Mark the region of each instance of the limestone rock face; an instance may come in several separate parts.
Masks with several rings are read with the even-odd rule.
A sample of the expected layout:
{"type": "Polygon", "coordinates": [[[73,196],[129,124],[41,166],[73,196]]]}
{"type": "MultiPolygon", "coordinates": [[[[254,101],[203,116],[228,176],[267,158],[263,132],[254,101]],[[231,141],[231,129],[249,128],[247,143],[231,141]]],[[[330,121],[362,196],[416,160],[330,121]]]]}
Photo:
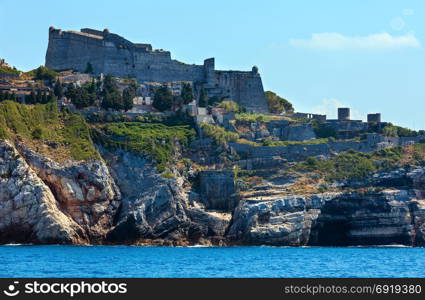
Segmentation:
{"type": "MultiPolygon", "coordinates": [[[[154,164],[147,159],[123,150],[108,151],[99,146],[99,151],[104,160],[95,160],[88,162],[71,161],[60,164],[21,145],[3,141],[0,145],[0,243],[42,243],[89,244],[112,243],[179,245],[199,244],[302,245],[330,245],[334,246],[398,244],[417,246],[425,246],[425,168],[402,168],[376,174],[369,179],[345,181],[334,184],[343,191],[310,195],[286,195],[278,192],[278,188],[291,178],[277,178],[259,187],[258,193],[250,194],[239,193],[243,199],[233,202],[236,192],[232,171],[200,171],[199,189],[194,189],[187,179],[175,171],[172,179],[162,177],[154,164]],[[222,203],[233,204],[226,207],[222,203]]],[[[259,166],[268,165],[263,161],[259,166]]]]}
{"type": "Polygon", "coordinates": [[[234,178],[233,172],[229,171],[213,171],[204,171],[200,173],[200,178],[201,198],[205,204],[207,208],[216,209],[226,210],[231,211],[237,204],[236,188],[235,186],[233,176],[234,178]]]}
{"type": "Polygon", "coordinates": [[[10,142],[0,142],[0,243],[87,243],[88,239],[83,230],[79,225],[62,211],[52,192],[30,167],[10,142]]]}
{"type": "Polygon", "coordinates": [[[423,183],[424,175],[423,168],[407,172],[393,172],[387,175],[382,174],[381,180],[387,182],[409,182],[414,183],[400,188],[385,188],[381,191],[364,193],[353,192],[329,193],[309,195],[284,196],[267,200],[248,200],[241,202],[234,212],[233,221],[229,231],[229,238],[240,243],[257,244],[282,245],[376,245],[394,244],[413,245],[419,246],[424,245],[425,211],[424,187],[423,183]]]}
{"type": "Polygon", "coordinates": [[[99,242],[104,239],[106,234],[110,229],[114,215],[119,205],[120,199],[120,193],[113,180],[105,163],[100,160],[94,160],[87,162],[81,162],[71,161],[64,165],[53,161],[48,158],[18,144],[18,149],[28,163],[37,175],[49,188],[55,197],[62,211],[68,215],[78,224],[84,229],[92,242],[99,242]]]}
{"type": "Polygon", "coordinates": [[[191,206],[188,201],[187,192],[183,189],[184,180],[176,175],[176,179],[169,179],[161,177],[154,165],[146,159],[121,150],[110,152],[100,148],[103,157],[107,161],[113,176],[122,193],[122,202],[119,213],[116,218],[116,225],[108,235],[108,240],[112,242],[123,242],[132,243],[142,240],[164,240],[176,243],[194,243],[203,238],[218,236],[222,238],[230,220],[223,220],[205,211],[191,206]]]}

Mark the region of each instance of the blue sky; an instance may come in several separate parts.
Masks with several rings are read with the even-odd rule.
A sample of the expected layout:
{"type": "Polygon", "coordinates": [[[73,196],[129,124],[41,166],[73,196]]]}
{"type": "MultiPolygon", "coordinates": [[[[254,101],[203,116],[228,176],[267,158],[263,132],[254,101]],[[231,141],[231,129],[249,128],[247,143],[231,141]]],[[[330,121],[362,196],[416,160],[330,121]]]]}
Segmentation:
{"type": "Polygon", "coordinates": [[[216,57],[216,69],[250,70],[253,65],[258,65],[265,89],[272,90],[293,102],[297,111],[330,113],[334,117],[337,106],[351,106],[353,117],[362,118],[369,112],[382,112],[383,120],[417,129],[425,129],[425,15],[425,2],[421,0],[413,1],[368,0],[358,1],[303,0],[295,1],[220,1],[142,1],[32,1],[0,0],[0,56],[20,69],[28,70],[43,64],[48,38],[48,27],[52,25],[67,30],[88,27],[101,29],[106,28],[125,37],[131,41],[152,43],[153,47],[171,50],[173,58],[189,63],[202,63],[204,58],[216,57]]]}

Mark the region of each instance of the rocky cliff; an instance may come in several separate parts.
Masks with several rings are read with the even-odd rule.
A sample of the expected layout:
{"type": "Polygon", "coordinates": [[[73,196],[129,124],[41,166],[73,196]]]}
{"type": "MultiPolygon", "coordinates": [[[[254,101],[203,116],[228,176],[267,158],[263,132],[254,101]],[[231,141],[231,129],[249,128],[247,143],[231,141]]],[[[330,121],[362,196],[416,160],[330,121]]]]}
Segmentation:
{"type": "Polygon", "coordinates": [[[164,176],[159,173],[154,163],[146,158],[122,149],[112,150],[97,146],[102,159],[93,159],[85,162],[70,160],[60,164],[30,149],[21,143],[2,141],[0,145],[0,243],[34,243],[99,244],[180,245],[203,244],[210,245],[237,244],[260,245],[355,245],[401,244],[415,246],[425,246],[425,167],[406,167],[378,173],[366,179],[348,180],[333,183],[339,189],[324,193],[298,192],[284,193],[282,189],[295,180],[288,177],[284,180],[274,179],[263,185],[259,184],[238,195],[231,171],[198,171],[199,182],[189,180],[187,173],[194,174],[194,170],[183,171],[173,168],[173,176],[164,176]]]}
{"type": "Polygon", "coordinates": [[[307,195],[274,196],[272,188],[262,190],[263,200],[253,199],[248,199],[240,204],[234,212],[233,222],[228,234],[228,238],[238,243],[258,245],[264,244],[273,245],[290,245],[294,246],[309,245],[329,245],[336,246],[359,245],[376,245],[399,244],[417,246],[425,246],[425,209],[424,188],[425,170],[421,168],[410,170],[401,169],[394,172],[377,174],[374,179],[362,182],[360,186],[365,187],[372,185],[381,187],[374,190],[363,190],[307,195]],[[394,183],[398,183],[396,189],[394,183]]]}
{"type": "Polygon", "coordinates": [[[120,150],[110,152],[100,147],[104,160],[94,160],[87,162],[69,161],[65,164],[59,164],[44,156],[40,155],[20,144],[16,145],[8,141],[0,143],[0,243],[56,243],[79,244],[121,243],[183,245],[199,243],[221,243],[230,221],[229,214],[205,210],[201,203],[197,204],[189,201],[184,179],[177,173],[174,180],[161,177],[154,165],[145,158],[120,150]]]}

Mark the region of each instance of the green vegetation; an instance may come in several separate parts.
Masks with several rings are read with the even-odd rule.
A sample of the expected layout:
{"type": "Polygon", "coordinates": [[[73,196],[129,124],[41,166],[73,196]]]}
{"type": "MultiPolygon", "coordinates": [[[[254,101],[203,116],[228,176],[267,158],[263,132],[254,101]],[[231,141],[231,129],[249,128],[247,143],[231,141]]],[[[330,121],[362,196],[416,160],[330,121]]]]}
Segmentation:
{"type": "Polygon", "coordinates": [[[239,138],[239,134],[232,132],[228,131],[224,128],[219,126],[206,123],[201,123],[201,127],[203,132],[205,136],[212,138],[217,144],[222,145],[223,145],[229,142],[236,142],[239,138]]]}
{"type": "Polygon", "coordinates": [[[266,122],[272,119],[270,118],[272,117],[262,114],[243,113],[240,113],[235,115],[235,119],[240,122],[250,123],[255,122],[261,123],[262,122],[266,122]]]}
{"type": "Polygon", "coordinates": [[[188,83],[184,83],[182,87],[181,96],[183,103],[184,104],[188,104],[192,102],[194,98],[192,88],[190,84],[188,83]]]}
{"type": "Polygon", "coordinates": [[[199,103],[199,107],[207,107],[208,105],[208,98],[204,89],[202,88],[200,92],[199,103]]]}
{"type": "Polygon", "coordinates": [[[80,86],[75,86],[72,84],[69,85],[65,94],[71,101],[75,106],[75,107],[79,109],[93,105],[96,99],[96,87],[93,81],[92,83],[83,85],[84,86],[78,87],[80,86]]]}
{"type": "Polygon", "coordinates": [[[89,61],[86,65],[85,72],[83,73],[92,74],[93,72],[93,67],[91,63],[89,61]]]}
{"type": "Polygon", "coordinates": [[[50,82],[51,82],[55,79],[58,74],[58,73],[44,66],[41,66],[37,68],[26,73],[28,75],[32,77],[36,80],[46,80],[50,82]]]}
{"type": "Polygon", "coordinates": [[[0,138],[14,139],[18,137],[25,142],[25,144],[57,160],[63,160],[71,158],[78,160],[86,160],[100,157],[99,156],[90,138],[90,131],[88,127],[81,116],[64,112],[59,112],[56,103],[41,104],[33,105],[23,105],[10,101],[5,101],[0,104],[0,138]]]}
{"type": "Polygon", "coordinates": [[[273,92],[271,91],[266,91],[265,94],[266,101],[268,105],[270,112],[273,113],[279,114],[284,112],[286,113],[290,113],[294,112],[294,109],[292,104],[287,100],[279,96],[273,92]]]}
{"type": "Polygon", "coordinates": [[[263,138],[262,144],[263,142],[263,146],[279,146],[298,145],[306,145],[321,144],[325,144],[329,142],[329,139],[327,138],[321,138],[319,139],[314,139],[302,141],[275,141],[264,139],[263,138]]]}
{"type": "Polygon", "coordinates": [[[62,98],[62,97],[64,94],[63,90],[63,86],[61,82],[58,80],[57,80],[54,85],[53,91],[54,89],[54,94],[58,99],[62,98]]]}
{"type": "Polygon", "coordinates": [[[332,127],[323,123],[318,122],[318,121],[315,120],[312,122],[312,126],[315,133],[318,138],[336,138],[337,136],[337,131],[332,127]]]}
{"type": "Polygon", "coordinates": [[[36,91],[31,91],[30,95],[26,95],[25,98],[25,102],[28,104],[46,104],[52,102],[56,100],[56,98],[52,93],[42,92],[41,88],[36,91]]]}
{"type": "Polygon", "coordinates": [[[416,136],[419,134],[415,131],[407,128],[399,127],[401,126],[387,125],[383,130],[383,135],[393,137],[409,137],[416,136]]]}
{"type": "Polygon", "coordinates": [[[11,93],[7,91],[0,91],[0,101],[1,101],[7,100],[16,101],[16,94],[13,92],[11,93]]]}
{"type": "Polygon", "coordinates": [[[365,178],[378,171],[389,169],[399,166],[403,166],[419,164],[422,165],[425,163],[425,144],[420,143],[405,148],[397,147],[383,149],[370,153],[362,153],[351,150],[341,153],[335,157],[327,160],[319,160],[313,157],[309,157],[306,161],[296,164],[294,170],[317,173],[327,181],[331,181],[349,179],[358,179],[365,178]]]}
{"type": "Polygon", "coordinates": [[[223,101],[218,104],[218,107],[223,108],[226,112],[227,113],[232,113],[230,112],[237,113],[242,113],[244,110],[244,108],[235,102],[233,101],[223,101]]]}
{"type": "Polygon", "coordinates": [[[190,142],[195,136],[195,131],[188,126],[167,126],[163,124],[152,124],[133,122],[125,122],[123,123],[115,123],[101,124],[94,126],[93,133],[95,140],[106,147],[113,148],[121,148],[143,155],[147,155],[156,161],[158,169],[162,171],[166,171],[168,166],[173,160],[177,147],[177,143],[184,146],[188,146],[190,142]]]}
{"type": "MultiPolygon", "coordinates": [[[[103,91],[96,91],[102,98],[101,106],[105,109],[122,110],[129,111],[133,106],[133,99],[136,93],[137,85],[136,83],[132,82],[128,88],[127,88],[121,93],[117,86],[117,81],[112,75],[108,74],[105,78],[103,82],[103,91]]],[[[91,84],[94,86],[94,83],[91,84]]]]}
{"type": "Polygon", "coordinates": [[[18,70],[14,67],[0,66],[0,73],[13,74],[20,74],[20,71],[18,70]]]}
{"type": "Polygon", "coordinates": [[[154,95],[153,106],[153,107],[160,111],[163,111],[170,110],[173,104],[173,96],[171,91],[166,85],[162,85],[162,86],[157,89],[156,90],[154,95]]]}

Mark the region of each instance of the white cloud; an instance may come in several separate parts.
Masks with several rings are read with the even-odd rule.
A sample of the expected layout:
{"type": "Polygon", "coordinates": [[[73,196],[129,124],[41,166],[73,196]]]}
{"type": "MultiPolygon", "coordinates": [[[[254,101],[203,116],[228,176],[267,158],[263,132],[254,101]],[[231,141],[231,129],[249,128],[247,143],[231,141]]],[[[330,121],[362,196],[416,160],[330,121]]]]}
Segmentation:
{"type": "MultiPolygon", "coordinates": [[[[339,100],[335,98],[324,98],[321,104],[312,108],[312,113],[321,114],[325,114],[327,117],[327,119],[336,119],[337,117],[337,109],[341,107],[350,107],[349,105],[345,104],[339,100]]],[[[365,115],[354,109],[350,108],[350,118],[354,120],[365,120],[365,115]]]]}
{"type": "Polygon", "coordinates": [[[403,18],[399,17],[396,17],[392,19],[390,24],[392,29],[396,30],[397,31],[401,31],[405,26],[405,22],[403,18]]]}
{"type": "Polygon", "coordinates": [[[407,16],[410,15],[414,15],[414,12],[416,12],[412,9],[403,9],[402,14],[407,16]]]}
{"type": "Polygon", "coordinates": [[[291,46],[296,47],[313,49],[326,50],[362,49],[386,49],[408,47],[418,48],[421,47],[420,41],[411,33],[399,36],[393,36],[388,33],[380,33],[363,36],[347,36],[337,33],[315,33],[308,39],[290,39],[289,42],[291,46]]]}

